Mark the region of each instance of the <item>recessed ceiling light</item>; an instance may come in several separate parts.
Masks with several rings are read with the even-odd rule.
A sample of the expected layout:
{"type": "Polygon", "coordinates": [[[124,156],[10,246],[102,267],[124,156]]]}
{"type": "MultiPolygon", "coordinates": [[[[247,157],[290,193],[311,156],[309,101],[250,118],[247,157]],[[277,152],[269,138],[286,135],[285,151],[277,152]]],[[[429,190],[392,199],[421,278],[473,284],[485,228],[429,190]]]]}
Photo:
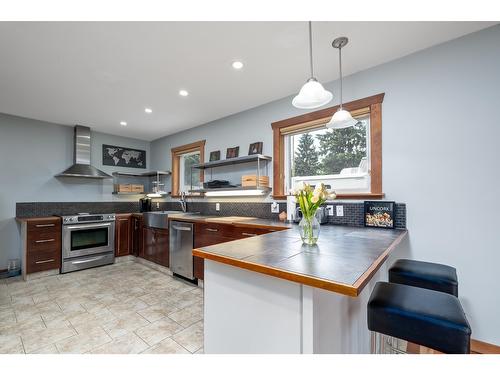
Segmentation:
{"type": "Polygon", "coordinates": [[[243,63],[240,61],[235,61],[232,63],[232,67],[236,70],[239,70],[243,68],[243,63]]]}
{"type": "Polygon", "coordinates": [[[120,124],[122,126],[127,126],[127,122],[123,121],[121,121],[120,124]]]}
{"type": "Polygon", "coordinates": [[[149,114],[152,113],[152,109],[150,108],[145,108],[145,112],[149,114]]]}
{"type": "Polygon", "coordinates": [[[185,97],[189,95],[189,92],[187,90],[183,90],[183,89],[179,91],[179,95],[185,97]]]}

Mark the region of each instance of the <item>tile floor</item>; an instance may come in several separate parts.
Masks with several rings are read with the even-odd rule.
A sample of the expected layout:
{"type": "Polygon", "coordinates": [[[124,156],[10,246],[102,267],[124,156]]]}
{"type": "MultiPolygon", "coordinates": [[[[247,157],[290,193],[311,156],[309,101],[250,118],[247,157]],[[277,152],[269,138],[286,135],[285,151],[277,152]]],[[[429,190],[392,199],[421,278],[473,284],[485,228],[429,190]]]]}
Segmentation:
{"type": "Polygon", "coordinates": [[[203,290],[180,281],[136,262],[130,261],[63,275],[52,276],[26,282],[10,279],[0,280],[0,354],[11,353],[146,353],[157,354],[180,353],[203,353],[203,290]]]}

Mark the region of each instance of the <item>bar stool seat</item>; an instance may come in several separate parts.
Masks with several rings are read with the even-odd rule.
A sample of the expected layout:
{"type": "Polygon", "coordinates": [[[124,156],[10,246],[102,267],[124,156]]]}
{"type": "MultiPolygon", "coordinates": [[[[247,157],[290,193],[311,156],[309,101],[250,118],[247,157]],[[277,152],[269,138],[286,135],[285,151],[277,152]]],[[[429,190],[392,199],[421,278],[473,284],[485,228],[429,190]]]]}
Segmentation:
{"type": "Polygon", "coordinates": [[[458,297],[458,281],[456,269],[450,266],[434,263],[405,259],[400,259],[393,264],[389,271],[389,282],[408,285],[447,293],[458,297]]]}
{"type": "Polygon", "coordinates": [[[368,330],[401,339],[427,347],[441,352],[453,354],[465,354],[470,352],[470,343],[471,329],[458,298],[448,294],[431,290],[404,285],[384,282],[378,282],[373,290],[368,303],[368,330]]]}

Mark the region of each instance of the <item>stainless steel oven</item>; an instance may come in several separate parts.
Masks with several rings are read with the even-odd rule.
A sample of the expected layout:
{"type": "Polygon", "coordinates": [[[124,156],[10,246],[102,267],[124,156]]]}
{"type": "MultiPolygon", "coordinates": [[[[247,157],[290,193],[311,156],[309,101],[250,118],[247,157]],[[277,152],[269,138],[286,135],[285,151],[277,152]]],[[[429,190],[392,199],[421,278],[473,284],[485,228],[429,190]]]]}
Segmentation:
{"type": "Polygon", "coordinates": [[[79,215],[65,216],[62,217],[62,269],[63,273],[101,265],[114,263],[115,234],[115,214],[77,214],[79,215]]]}

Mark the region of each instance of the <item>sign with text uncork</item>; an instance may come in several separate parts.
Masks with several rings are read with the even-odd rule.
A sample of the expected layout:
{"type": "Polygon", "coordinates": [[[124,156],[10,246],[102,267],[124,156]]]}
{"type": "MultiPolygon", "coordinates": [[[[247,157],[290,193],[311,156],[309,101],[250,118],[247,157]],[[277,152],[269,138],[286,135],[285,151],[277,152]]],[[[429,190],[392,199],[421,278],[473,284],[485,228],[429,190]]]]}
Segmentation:
{"type": "Polygon", "coordinates": [[[364,201],[364,209],[365,227],[377,227],[381,228],[394,229],[394,209],[395,201],[364,201]]]}

